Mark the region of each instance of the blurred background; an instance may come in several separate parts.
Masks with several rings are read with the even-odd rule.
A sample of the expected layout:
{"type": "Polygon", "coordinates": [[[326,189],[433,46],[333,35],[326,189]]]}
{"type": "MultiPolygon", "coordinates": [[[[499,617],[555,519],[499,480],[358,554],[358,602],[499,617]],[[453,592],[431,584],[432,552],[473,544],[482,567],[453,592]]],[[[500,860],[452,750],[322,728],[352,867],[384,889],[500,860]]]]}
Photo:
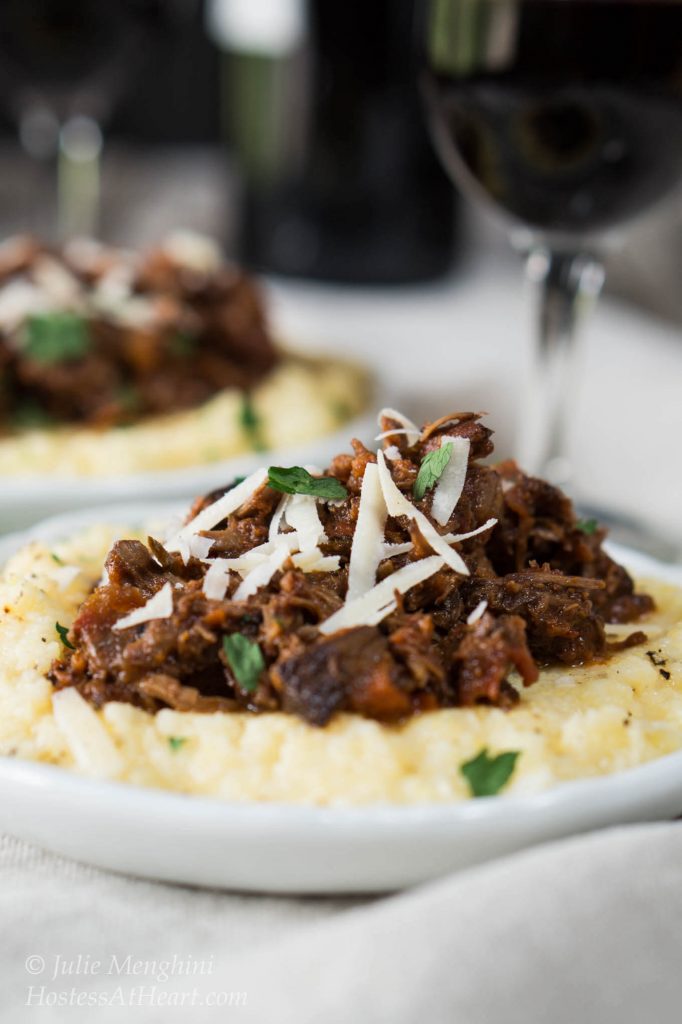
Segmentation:
{"type": "MultiPolygon", "coordinates": [[[[339,349],[364,357],[379,374],[379,397],[422,417],[465,405],[490,409],[497,430],[499,454],[509,453],[520,414],[514,383],[523,375],[529,334],[520,267],[500,225],[459,198],[434,155],[426,128],[414,66],[412,0],[119,0],[4,0],[0,7],[0,234],[30,231],[50,238],[89,232],[128,246],[152,242],[179,226],[215,235],[230,255],[265,275],[274,321],[282,335],[301,347],[339,349]]],[[[680,434],[682,206],[679,193],[634,226],[609,256],[607,286],[612,298],[595,315],[583,353],[585,386],[575,396],[574,446],[581,456],[582,489],[609,505],[620,503],[679,535],[682,483],[674,482],[665,502],[651,498],[661,472],[639,425],[649,415],[662,430],[680,434]],[[623,450],[639,472],[637,487],[624,483],[623,450]],[[597,427],[602,434],[598,453],[592,440],[597,427]]]]}

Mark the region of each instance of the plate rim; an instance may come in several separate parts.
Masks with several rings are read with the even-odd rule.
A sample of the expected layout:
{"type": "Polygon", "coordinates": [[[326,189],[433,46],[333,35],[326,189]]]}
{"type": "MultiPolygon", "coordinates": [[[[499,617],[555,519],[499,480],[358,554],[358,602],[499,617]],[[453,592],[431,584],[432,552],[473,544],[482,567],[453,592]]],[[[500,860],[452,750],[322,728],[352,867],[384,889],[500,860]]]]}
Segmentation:
{"type": "Polygon", "coordinates": [[[97,476],[35,474],[24,476],[5,476],[0,493],[0,515],[2,510],[26,502],[55,498],[55,490],[60,497],[68,493],[70,500],[98,503],[113,501],[130,494],[145,495],[151,500],[155,495],[188,493],[196,488],[201,489],[204,480],[212,481],[222,475],[227,479],[245,472],[250,472],[263,462],[264,457],[271,456],[286,461],[313,457],[324,448],[336,450],[347,443],[350,436],[367,437],[376,425],[376,414],[373,403],[369,402],[367,408],[333,430],[310,439],[272,448],[265,452],[243,452],[215,462],[198,463],[181,467],[97,476]]]}

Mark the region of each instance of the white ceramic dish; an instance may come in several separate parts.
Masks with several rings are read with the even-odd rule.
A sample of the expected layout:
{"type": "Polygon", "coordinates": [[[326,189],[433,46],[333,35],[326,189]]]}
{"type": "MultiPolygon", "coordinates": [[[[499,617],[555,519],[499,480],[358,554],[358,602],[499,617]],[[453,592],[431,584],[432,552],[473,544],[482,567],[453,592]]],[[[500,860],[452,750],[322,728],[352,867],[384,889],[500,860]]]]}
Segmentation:
{"type": "MultiPolygon", "coordinates": [[[[619,774],[562,784],[546,792],[526,797],[493,797],[460,804],[398,807],[320,808],[275,804],[238,804],[83,778],[60,768],[0,757],[0,829],[75,859],[119,872],[202,886],[286,893],[338,893],[387,891],[405,887],[540,842],[611,825],[671,817],[682,813],[682,755],[681,751],[619,774]]],[[[57,518],[25,533],[0,540],[0,563],[31,536],[54,541],[95,520],[135,523],[173,513],[178,505],[135,505],[91,510],[57,518]]],[[[636,571],[682,584],[682,568],[665,566],[621,548],[613,553],[636,571]]]]}
{"type": "Polygon", "coordinates": [[[356,437],[368,442],[376,433],[376,414],[372,412],[361,415],[343,425],[339,430],[311,442],[292,447],[272,450],[266,454],[255,452],[218,462],[179,469],[92,478],[41,477],[5,478],[0,489],[0,533],[21,529],[69,510],[129,501],[183,498],[205,493],[232,480],[235,476],[246,475],[262,465],[265,456],[272,462],[288,464],[314,463],[324,465],[336,454],[347,449],[349,437],[356,437]]]}

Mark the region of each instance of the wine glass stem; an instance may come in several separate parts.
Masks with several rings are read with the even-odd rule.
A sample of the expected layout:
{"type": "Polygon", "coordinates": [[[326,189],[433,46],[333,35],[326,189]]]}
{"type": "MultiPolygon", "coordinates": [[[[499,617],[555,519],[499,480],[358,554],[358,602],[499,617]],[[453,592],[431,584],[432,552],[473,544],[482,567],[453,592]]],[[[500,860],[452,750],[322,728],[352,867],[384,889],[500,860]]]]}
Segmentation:
{"type": "Polygon", "coordinates": [[[535,293],[535,339],[533,363],[527,381],[517,446],[518,461],[526,471],[544,478],[557,485],[571,488],[572,470],[567,447],[567,432],[571,411],[575,406],[576,380],[575,367],[578,329],[598,298],[604,279],[603,265],[590,254],[552,251],[540,245],[530,249],[526,263],[527,277],[535,293]]]}
{"type": "Polygon", "coordinates": [[[83,115],[75,115],[61,125],[59,136],[58,169],[58,233],[62,240],[77,236],[94,236],[97,232],[99,220],[102,135],[99,125],[94,119],[83,115]]]}

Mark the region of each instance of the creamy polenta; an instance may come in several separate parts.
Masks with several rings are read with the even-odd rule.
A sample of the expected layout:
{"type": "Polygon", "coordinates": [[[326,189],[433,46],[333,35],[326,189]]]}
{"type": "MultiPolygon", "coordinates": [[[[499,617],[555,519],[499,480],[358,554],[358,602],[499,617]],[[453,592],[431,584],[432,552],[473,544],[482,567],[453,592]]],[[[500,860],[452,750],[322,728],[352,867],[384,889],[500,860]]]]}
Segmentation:
{"type": "Polygon", "coordinates": [[[167,470],[220,461],[262,449],[274,449],[309,442],[333,431],[366,408],[369,398],[369,383],[365,372],[355,365],[341,361],[308,358],[289,354],[284,356],[277,368],[251,392],[249,416],[244,417],[244,394],[237,389],[224,390],[198,408],[145,419],[130,426],[101,430],[76,426],[26,430],[0,440],[0,476],[24,477],[52,475],[62,477],[88,477],[124,475],[152,470],[167,470]]]}
{"type": "MultiPolygon", "coordinates": [[[[682,748],[682,590],[648,579],[641,584],[655,597],[659,609],[643,625],[650,642],[615,655],[607,663],[581,668],[555,668],[543,671],[539,682],[522,691],[520,703],[510,711],[484,707],[435,710],[393,726],[351,715],[337,715],[326,728],[314,728],[293,715],[236,713],[194,714],[163,710],[154,716],[127,704],[109,703],[98,713],[71,688],[54,697],[46,674],[61,645],[55,625],[68,626],[99,575],[104,557],[116,536],[131,536],[131,530],[99,527],[50,548],[34,542],[9,561],[0,580],[0,754],[64,766],[85,775],[240,801],[278,801],[323,805],[459,801],[470,795],[459,766],[486,746],[491,751],[521,751],[505,794],[532,793],[566,780],[605,774],[629,768],[682,748]]],[[[616,639],[634,627],[608,627],[616,639]]]]}

